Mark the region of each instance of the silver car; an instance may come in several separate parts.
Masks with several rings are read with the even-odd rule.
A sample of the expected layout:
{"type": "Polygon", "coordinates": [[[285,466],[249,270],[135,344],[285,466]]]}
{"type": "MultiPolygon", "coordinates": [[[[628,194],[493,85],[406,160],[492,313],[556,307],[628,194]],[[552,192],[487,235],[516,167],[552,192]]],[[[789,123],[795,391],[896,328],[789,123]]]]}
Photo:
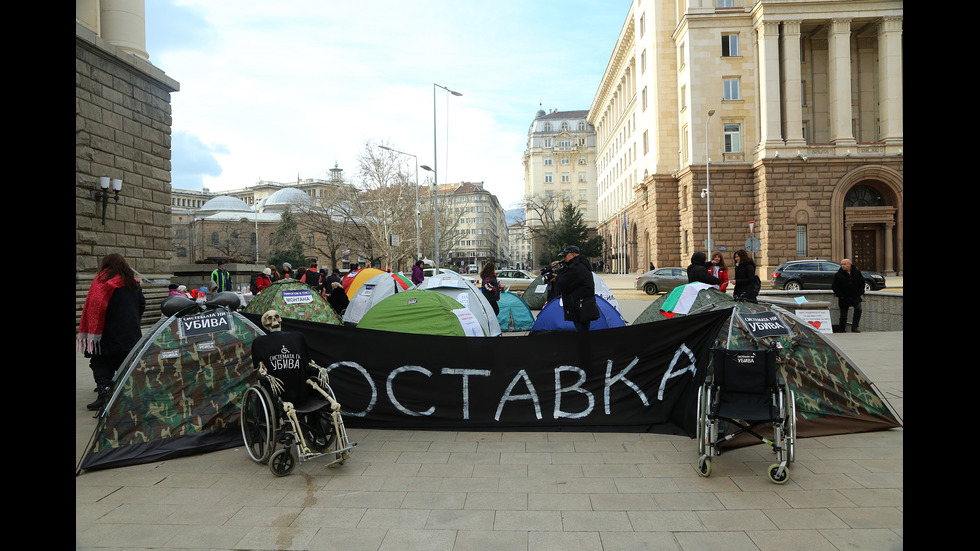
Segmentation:
{"type": "Polygon", "coordinates": [[[497,271],[497,278],[499,283],[502,288],[506,288],[511,292],[525,292],[529,285],[537,277],[523,270],[511,269],[502,269],[497,271]]]}
{"type": "Polygon", "coordinates": [[[679,286],[689,283],[686,269],[677,267],[665,267],[649,271],[642,275],[637,277],[634,285],[637,290],[642,289],[649,295],[668,292],[679,286]]]}

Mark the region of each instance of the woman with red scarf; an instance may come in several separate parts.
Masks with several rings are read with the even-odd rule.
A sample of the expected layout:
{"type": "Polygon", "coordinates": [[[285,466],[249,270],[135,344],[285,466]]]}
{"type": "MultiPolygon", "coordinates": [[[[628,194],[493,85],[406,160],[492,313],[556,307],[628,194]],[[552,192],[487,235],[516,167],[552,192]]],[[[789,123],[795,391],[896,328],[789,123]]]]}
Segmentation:
{"type": "Polygon", "coordinates": [[[96,401],[86,406],[88,410],[97,410],[104,406],[111,393],[114,375],[131,349],[142,336],[141,320],[146,304],[139,282],[129,264],[121,254],[113,253],[103,258],[97,275],[93,281],[84,304],[77,337],[77,345],[89,359],[98,394],[96,401]]]}

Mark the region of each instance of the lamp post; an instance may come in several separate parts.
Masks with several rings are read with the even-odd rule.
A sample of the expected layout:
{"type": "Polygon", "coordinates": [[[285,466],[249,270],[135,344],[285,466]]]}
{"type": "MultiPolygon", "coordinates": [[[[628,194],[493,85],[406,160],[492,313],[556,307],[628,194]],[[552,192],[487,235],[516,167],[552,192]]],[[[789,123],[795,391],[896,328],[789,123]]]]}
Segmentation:
{"type": "Polygon", "coordinates": [[[707,235],[706,254],[710,257],[713,253],[712,245],[711,222],[710,189],[710,168],[709,145],[709,141],[708,124],[715,111],[710,109],[707,114],[705,138],[706,164],[706,188],[705,192],[707,200],[707,235]]]}
{"type": "Polygon", "coordinates": [[[435,249],[434,258],[436,272],[438,275],[439,261],[438,256],[439,252],[438,241],[439,237],[438,216],[437,190],[435,178],[436,174],[434,168],[424,165],[420,165],[420,168],[433,173],[433,202],[435,234],[435,249]]]}
{"type": "Polygon", "coordinates": [[[416,167],[415,172],[416,177],[415,194],[415,200],[416,204],[415,208],[417,256],[416,255],[416,260],[421,260],[422,258],[421,252],[420,231],[420,215],[419,208],[418,185],[418,169],[419,167],[416,155],[401,151],[382,145],[378,146],[385,150],[405,155],[412,156],[415,160],[416,167]]]}
{"type": "Polygon", "coordinates": [[[439,233],[438,200],[437,159],[436,120],[436,100],[437,88],[441,88],[446,91],[455,96],[463,96],[458,92],[441,85],[433,83],[433,131],[434,149],[433,166],[432,170],[434,177],[434,182],[433,186],[435,206],[434,218],[435,234],[435,260],[437,270],[440,264],[439,251],[439,233]]]}

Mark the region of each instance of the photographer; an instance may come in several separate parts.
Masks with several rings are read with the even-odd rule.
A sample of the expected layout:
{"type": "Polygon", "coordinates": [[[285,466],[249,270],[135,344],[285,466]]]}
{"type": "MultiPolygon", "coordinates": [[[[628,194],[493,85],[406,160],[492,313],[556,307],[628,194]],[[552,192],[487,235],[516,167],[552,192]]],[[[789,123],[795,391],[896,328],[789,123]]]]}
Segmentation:
{"type": "Polygon", "coordinates": [[[591,264],[588,259],[580,255],[580,248],[569,244],[562,252],[562,262],[566,267],[558,269],[554,282],[557,292],[561,294],[565,320],[573,323],[577,331],[581,332],[588,331],[592,320],[598,319],[599,313],[595,298],[595,285],[591,269],[591,264]]]}

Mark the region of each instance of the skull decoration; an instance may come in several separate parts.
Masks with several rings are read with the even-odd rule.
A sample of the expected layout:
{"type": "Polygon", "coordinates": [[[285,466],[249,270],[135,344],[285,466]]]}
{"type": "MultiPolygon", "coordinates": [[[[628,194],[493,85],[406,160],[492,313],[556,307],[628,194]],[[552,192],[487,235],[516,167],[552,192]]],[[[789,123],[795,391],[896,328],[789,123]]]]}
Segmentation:
{"type": "Polygon", "coordinates": [[[261,322],[262,324],[268,331],[273,332],[279,331],[281,328],[282,319],[279,313],[275,310],[269,310],[262,315],[261,322]]]}

